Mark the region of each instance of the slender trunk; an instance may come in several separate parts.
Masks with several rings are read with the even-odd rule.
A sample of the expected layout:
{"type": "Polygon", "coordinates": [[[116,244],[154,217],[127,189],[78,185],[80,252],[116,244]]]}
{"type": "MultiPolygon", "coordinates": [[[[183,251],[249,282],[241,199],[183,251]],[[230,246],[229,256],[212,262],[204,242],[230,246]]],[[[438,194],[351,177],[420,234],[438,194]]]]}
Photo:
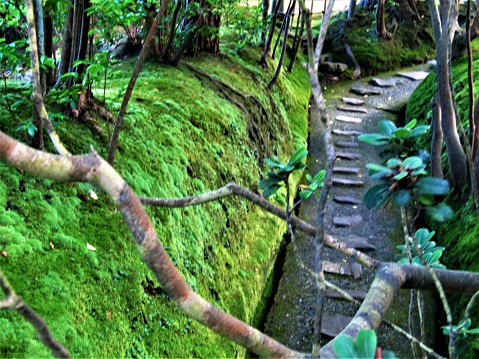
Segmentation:
{"type": "Polygon", "coordinates": [[[171,22],[170,29],[170,33],[168,39],[168,41],[162,52],[160,57],[163,61],[168,62],[169,62],[169,56],[175,35],[176,31],[176,24],[179,11],[181,7],[182,2],[178,0],[175,8],[171,22]]]}
{"type": "Polygon", "coordinates": [[[348,19],[351,20],[355,17],[356,12],[357,0],[350,0],[348,12],[348,19]]]}
{"type": "Polygon", "coordinates": [[[123,99],[117,119],[114,125],[114,129],[109,143],[108,156],[108,161],[112,166],[114,165],[115,153],[118,146],[118,140],[123,120],[126,113],[128,103],[145,58],[147,53],[149,40],[154,37],[156,28],[164,12],[166,11],[168,0],[163,0],[160,9],[157,14],[153,25],[148,34],[143,47],[141,51],[123,99]]]}
{"type": "MultiPolygon", "coordinates": [[[[43,13],[42,0],[35,0],[33,4],[38,47],[37,51],[38,53],[38,57],[40,61],[45,54],[44,39],[44,32],[43,13]]],[[[44,150],[43,131],[43,125],[41,117],[36,107],[33,107],[33,122],[36,128],[32,141],[32,147],[40,150],[44,150]]],[[[46,75],[44,71],[40,71],[40,83],[42,96],[46,95],[45,94],[46,86],[46,75]]]]}
{"type": "MultiPolygon", "coordinates": [[[[61,59],[58,74],[58,78],[69,71],[69,65],[71,57],[72,51],[72,45],[73,37],[72,39],[73,19],[74,11],[73,6],[70,6],[66,17],[62,39],[63,42],[62,49],[61,59]]],[[[57,85],[58,87],[60,79],[57,79],[57,85]]]]}
{"type": "MultiPolygon", "coordinates": [[[[88,47],[88,42],[89,38],[88,35],[90,28],[90,18],[85,12],[90,6],[90,0],[84,0],[81,15],[81,30],[79,38],[78,51],[76,60],[85,60],[86,58],[88,47]]],[[[77,67],[77,73],[79,77],[85,73],[86,65],[82,64],[77,67]]]]}
{"type": "MultiPolygon", "coordinates": [[[[468,119],[469,121],[469,142],[473,149],[474,147],[474,131],[475,133],[474,124],[474,92],[473,75],[473,71],[472,67],[473,65],[473,61],[471,45],[470,29],[471,9],[471,0],[468,0],[467,3],[466,28],[467,49],[468,69],[468,81],[469,103],[468,119]]],[[[473,150],[473,154],[472,161],[475,154],[473,150]]]]}
{"type": "Polygon", "coordinates": [[[291,60],[287,70],[288,72],[292,72],[294,67],[295,62],[300,48],[301,48],[303,37],[305,22],[305,18],[303,13],[301,9],[300,10],[300,15],[299,13],[298,19],[301,23],[299,31],[296,35],[295,47],[294,47],[291,60]]]}
{"type": "Polygon", "coordinates": [[[431,126],[432,130],[431,153],[431,173],[433,177],[443,178],[443,173],[441,164],[442,144],[443,137],[441,121],[441,109],[436,95],[432,103],[432,121],[431,126]]]}
{"type": "Polygon", "coordinates": [[[376,31],[377,35],[381,37],[383,39],[388,40],[392,37],[391,36],[387,30],[385,25],[384,6],[384,0],[378,0],[378,2],[376,14],[376,31]]]}
{"type": "Polygon", "coordinates": [[[271,46],[274,34],[274,32],[276,24],[277,16],[281,2],[280,0],[275,0],[273,7],[274,8],[272,14],[272,21],[270,27],[269,33],[267,39],[264,49],[263,53],[260,60],[263,67],[266,68],[268,67],[266,59],[270,54],[271,46]]]}
{"type": "Polygon", "coordinates": [[[291,17],[291,13],[292,9],[294,9],[296,4],[296,0],[293,0],[292,5],[291,3],[285,16],[284,25],[284,32],[282,48],[276,71],[272,78],[268,84],[267,88],[270,90],[274,85],[278,78],[281,71],[282,66],[286,50],[287,44],[287,35],[289,26],[289,22],[291,17]]]}
{"type": "MultiPolygon", "coordinates": [[[[45,56],[48,58],[54,58],[53,34],[53,20],[49,12],[44,18],[44,40],[45,44],[44,46],[45,56]]],[[[55,68],[48,68],[46,75],[46,90],[51,87],[55,84],[55,68]]]]}
{"type": "MultiPolygon", "coordinates": [[[[146,33],[148,34],[154,22],[156,8],[154,4],[148,6],[145,2],[144,6],[145,10],[146,10],[147,14],[145,21],[146,29],[146,33]]],[[[156,42],[155,36],[154,36],[150,39],[150,43],[148,45],[149,50],[147,56],[149,58],[159,59],[161,55],[159,48],[156,42]]]]}
{"type": "Polygon", "coordinates": [[[266,38],[266,30],[268,22],[268,15],[270,4],[270,0],[263,0],[262,3],[262,29],[261,29],[259,45],[262,46],[265,44],[266,38]]]}

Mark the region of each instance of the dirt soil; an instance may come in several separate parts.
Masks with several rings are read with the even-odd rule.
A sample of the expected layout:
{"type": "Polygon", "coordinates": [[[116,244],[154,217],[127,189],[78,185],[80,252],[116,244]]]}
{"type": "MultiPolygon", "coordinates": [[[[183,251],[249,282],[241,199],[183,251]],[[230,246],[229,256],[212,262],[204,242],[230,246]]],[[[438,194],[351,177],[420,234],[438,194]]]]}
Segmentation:
{"type": "MultiPolygon", "coordinates": [[[[334,185],[331,191],[326,212],[326,233],[342,237],[351,235],[363,237],[377,249],[367,252],[371,257],[383,261],[394,261],[397,254],[396,245],[402,244],[404,240],[399,211],[395,210],[388,214],[379,215],[378,210],[367,210],[363,204],[339,204],[332,199],[336,196],[350,196],[360,200],[368,188],[377,183],[367,176],[366,163],[379,162],[379,149],[357,140],[357,136],[332,135],[337,152],[360,154],[361,158],[354,160],[338,159],[335,166],[357,168],[358,174],[335,174],[334,178],[344,178],[364,181],[364,186],[354,186],[334,185]],[[345,217],[354,215],[363,217],[358,225],[341,227],[333,223],[333,217],[345,217]],[[356,142],[358,147],[344,148],[338,146],[338,142],[356,142]]],[[[313,237],[297,233],[296,241],[300,259],[294,255],[292,245],[288,245],[282,278],[265,326],[266,333],[293,349],[304,352],[310,352],[317,291],[314,278],[298,265],[298,258],[309,268],[314,271],[314,252],[313,237]]],[[[382,88],[369,85],[369,78],[323,89],[332,129],[353,130],[365,133],[378,132],[377,124],[382,119],[396,120],[396,115],[377,108],[398,109],[403,106],[420,82],[393,75],[381,75],[382,79],[400,79],[401,83],[395,86],[382,88]],[[342,101],[342,97],[353,97],[364,101],[364,105],[358,107],[366,109],[368,113],[348,112],[336,109],[339,106],[349,106],[342,101]],[[351,93],[351,88],[359,85],[381,90],[382,94],[364,96],[351,93]],[[342,122],[336,119],[340,115],[362,119],[361,123],[342,122]]],[[[410,343],[404,337],[383,324],[378,331],[379,346],[394,351],[398,357],[412,357],[410,343]]],[[[334,274],[326,274],[326,278],[344,289],[353,290],[368,291],[375,274],[373,270],[363,268],[360,279],[355,279],[351,276],[334,274]]],[[[313,175],[322,169],[323,157],[320,151],[322,138],[318,135],[318,124],[310,123],[308,170],[313,175]]],[[[409,298],[409,291],[402,291],[388,313],[388,319],[407,330],[409,298]]],[[[356,305],[335,299],[326,298],[325,314],[330,315],[340,314],[352,318],[358,309],[356,305]]],[[[299,216],[311,224],[315,223],[317,200],[312,198],[300,206],[299,216]]],[[[355,263],[351,258],[325,247],[323,260],[338,263],[355,263]]],[[[425,320],[434,323],[434,312],[425,320]]],[[[413,71],[428,70],[425,66],[420,69],[414,67],[413,71]]],[[[332,337],[323,336],[325,342],[332,337]]]]}

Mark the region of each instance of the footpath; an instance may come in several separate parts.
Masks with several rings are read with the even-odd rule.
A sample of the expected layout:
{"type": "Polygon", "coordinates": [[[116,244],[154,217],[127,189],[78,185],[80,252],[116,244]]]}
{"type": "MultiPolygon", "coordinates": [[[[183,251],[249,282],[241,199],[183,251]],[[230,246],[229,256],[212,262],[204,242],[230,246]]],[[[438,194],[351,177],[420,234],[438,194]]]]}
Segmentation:
{"type": "MultiPolygon", "coordinates": [[[[402,72],[389,76],[359,80],[346,85],[334,86],[324,91],[337,158],[334,170],[333,184],[326,210],[326,233],[343,240],[353,247],[365,252],[373,258],[384,261],[394,261],[397,253],[396,246],[404,241],[399,212],[395,211],[379,216],[379,211],[366,209],[362,202],[362,198],[367,189],[377,183],[367,176],[366,163],[380,163],[378,148],[359,141],[357,137],[363,133],[378,132],[377,124],[382,119],[397,120],[398,110],[406,104],[413,91],[427,74],[427,70],[420,69],[409,72],[402,72]]],[[[297,232],[296,237],[298,252],[294,254],[292,244],[288,246],[282,275],[273,305],[267,316],[265,331],[280,342],[298,351],[310,352],[317,291],[314,278],[298,264],[297,254],[307,268],[314,270],[314,252],[313,237],[297,232]]],[[[346,290],[359,301],[363,299],[371,284],[375,273],[342,254],[325,247],[323,259],[326,279],[346,290]]],[[[357,311],[357,306],[343,300],[328,289],[322,326],[322,337],[326,340],[333,338],[346,326],[357,311]]],[[[378,331],[379,346],[392,350],[400,357],[411,357],[410,342],[383,324],[378,331]]],[[[323,168],[319,130],[320,124],[310,123],[308,170],[313,176],[323,168]]],[[[390,310],[390,320],[406,328],[407,324],[409,299],[409,292],[405,291],[390,310]]],[[[313,225],[316,221],[317,197],[312,198],[301,205],[298,216],[313,225]]]]}

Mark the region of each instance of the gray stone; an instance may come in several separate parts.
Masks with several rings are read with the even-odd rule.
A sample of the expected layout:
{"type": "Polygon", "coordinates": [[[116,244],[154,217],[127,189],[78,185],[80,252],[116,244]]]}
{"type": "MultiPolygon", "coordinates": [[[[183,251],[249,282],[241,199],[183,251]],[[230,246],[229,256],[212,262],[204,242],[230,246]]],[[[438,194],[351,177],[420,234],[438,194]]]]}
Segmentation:
{"type": "Polygon", "coordinates": [[[361,135],[362,133],[363,132],[352,130],[347,130],[335,129],[331,132],[336,135],[352,136],[357,135],[361,135]]]}
{"type": "Polygon", "coordinates": [[[427,77],[427,75],[430,73],[423,71],[414,71],[410,72],[400,72],[396,74],[399,76],[405,77],[414,81],[420,81],[427,77]]]}
{"type": "Polygon", "coordinates": [[[347,317],[339,314],[333,315],[323,315],[321,323],[321,332],[322,334],[333,338],[340,334],[346,327],[350,323],[352,319],[351,317],[347,317]]]}
{"type": "Polygon", "coordinates": [[[376,247],[368,242],[365,238],[357,236],[351,235],[350,236],[344,237],[334,237],[338,240],[345,243],[349,247],[361,250],[376,250],[376,247]]]}
{"type": "Polygon", "coordinates": [[[351,216],[344,216],[340,217],[338,216],[333,218],[333,224],[339,227],[349,227],[359,225],[362,221],[362,216],[358,215],[355,215],[351,216]]]}
{"type": "Polygon", "coordinates": [[[336,120],[343,122],[350,123],[362,123],[362,120],[359,118],[352,117],[348,116],[338,115],[340,116],[336,116],[336,120]]]}
{"type": "Polygon", "coordinates": [[[368,113],[368,110],[365,108],[361,107],[343,106],[338,106],[337,109],[343,111],[349,112],[353,112],[368,113]]]}
{"type": "Polygon", "coordinates": [[[384,79],[378,78],[372,78],[370,81],[371,84],[376,86],[383,87],[393,87],[404,82],[402,80],[398,78],[382,78],[384,79]]]}
{"type": "Polygon", "coordinates": [[[352,105],[362,105],[366,102],[364,100],[352,97],[343,97],[342,100],[344,103],[352,105]]]}
{"type": "Polygon", "coordinates": [[[361,154],[353,153],[347,153],[337,152],[336,155],[337,159],[338,158],[349,160],[355,160],[363,158],[361,154]]]}
{"type": "Polygon", "coordinates": [[[360,187],[364,186],[364,182],[361,180],[355,180],[339,178],[332,178],[332,184],[335,185],[347,186],[354,187],[360,187]]]}
{"type": "Polygon", "coordinates": [[[350,90],[353,92],[362,95],[381,95],[382,93],[382,91],[376,88],[367,87],[363,86],[355,86],[350,90]]]}
{"type": "Polygon", "coordinates": [[[355,148],[359,146],[359,143],[357,142],[351,142],[341,141],[337,141],[336,143],[335,141],[335,146],[345,148],[355,148]]]}
{"type": "Polygon", "coordinates": [[[348,66],[347,65],[343,63],[326,61],[322,63],[319,66],[318,70],[324,73],[340,74],[343,73],[347,70],[348,66]]]}
{"type": "MultiPolygon", "coordinates": [[[[346,290],[344,289],[342,290],[355,299],[359,301],[363,301],[365,298],[367,294],[368,293],[363,291],[357,290],[346,290]]],[[[326,297],[334,299],[342,300],[346,300],[340,293],[331,289],[327,289],[326,292],[326,297]]]]}
{"type": "Polygon", "coordinates": [[[334,196],[333,199],[335,202],[345,204],[359,205],[363,203],[362,202],[361,200],[354,197],[348,196],[334,196]]]}

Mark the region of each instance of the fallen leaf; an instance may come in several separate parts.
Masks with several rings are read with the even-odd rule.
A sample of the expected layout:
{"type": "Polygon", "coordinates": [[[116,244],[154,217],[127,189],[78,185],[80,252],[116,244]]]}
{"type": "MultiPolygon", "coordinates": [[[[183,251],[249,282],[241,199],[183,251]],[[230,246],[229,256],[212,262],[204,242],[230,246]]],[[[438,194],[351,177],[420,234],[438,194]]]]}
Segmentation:
{"type": "Polygon", "coordinates": [[[7,257],[8,255],[7,251],[6,250],[2,250],[1,253],[2,256],[7,257]]]}
{"type": "Polygon", "coordinates": [[[21,173],[21,174],[25,174],[24,173],[23,169],[17,168],[16,166],[17,171],[21,173]]]}
{"type": "Polygon", "coordinates": [[[98,197],[96,193],[92,190],[91,189],[89,193],[91,198],[95,200],[98,200],[98,197]]]}
{"type": "Polygon", "coordinates": [[[54,244],[51,242],[49,243],[52,250],[55,248],[54,244]]]}
{"type": "Polygon", "coordinates": [[[112,314],[109,310],[107,313],[107,315],[108,319],[112,319],[112,314]]]}
{"type": "Polygon", "coordinates": [[[92,251],[96,251],[96,248],[91,245],[88,243],[87,244],[87,248],[92,251]]]}

